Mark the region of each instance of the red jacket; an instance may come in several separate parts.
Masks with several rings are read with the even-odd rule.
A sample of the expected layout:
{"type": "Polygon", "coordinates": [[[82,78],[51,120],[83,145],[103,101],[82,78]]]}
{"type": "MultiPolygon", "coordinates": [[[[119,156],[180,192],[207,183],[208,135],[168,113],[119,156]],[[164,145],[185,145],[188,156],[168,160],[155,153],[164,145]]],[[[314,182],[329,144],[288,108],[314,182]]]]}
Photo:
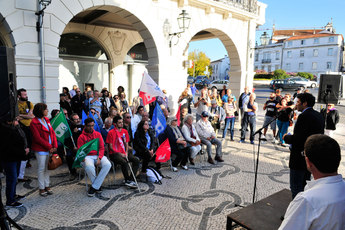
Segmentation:
{"type": "MultiPolygon", "coordinates": [[[[90,141],[97,138],[99,139],[99,157],[101,160],[104,155],[104,142],[101,133],[98,132],[94,130],[92,133],[87,133],[83,130],[82,134],[80,135],[78,139],[77,144],[78,149],[85,144],[90,141]]],[[[97,151],[93,150],[94,151],[90,151],[89,156],[93,155],[97,155],[97,151]]]]}
{"type": "Polygon", "coordinates": [[[34,118],[33,118],[30,124],[30,128],[32,135],[32,144],[31,149],[34,151],[43,151],[47,152],[52,148],[56,148],[58,147],[55,133],[52,127],[48,118],[44,117],[48,125],[49,129],[49,130],[46,129],[36,117],[34,118]],[[49,134],[51,139],[51,144],[49,144],[49,134]]]}

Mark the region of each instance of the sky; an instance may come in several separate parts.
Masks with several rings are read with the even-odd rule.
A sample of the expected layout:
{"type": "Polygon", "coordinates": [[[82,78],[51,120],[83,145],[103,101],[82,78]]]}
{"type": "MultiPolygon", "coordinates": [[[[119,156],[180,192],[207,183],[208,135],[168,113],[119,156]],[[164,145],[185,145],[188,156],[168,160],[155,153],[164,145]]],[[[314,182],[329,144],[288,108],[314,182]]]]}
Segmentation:
{"type": "MultiPolygon", "coordinates": [[[[297,28],[302,29],[318,27],[322,27],[332,20],[333,20],[333,26],[336,30],[336,33],[345,35],[345,0],[259,0],[267,5],[266,12],[266,20],[265,24],[259,27],[259,31],[256,31],[256,41],[259,42],[259,38],[264,31],[271,35],[273,23],[276,29],[288,29],[297,28]]],[[[212,61],[223,58],[227,53],[223,44],[219,39],[210,39],[208,40],[190,42],[189,47],[189,52],[196,50],[204,52],[212,61]]]]}

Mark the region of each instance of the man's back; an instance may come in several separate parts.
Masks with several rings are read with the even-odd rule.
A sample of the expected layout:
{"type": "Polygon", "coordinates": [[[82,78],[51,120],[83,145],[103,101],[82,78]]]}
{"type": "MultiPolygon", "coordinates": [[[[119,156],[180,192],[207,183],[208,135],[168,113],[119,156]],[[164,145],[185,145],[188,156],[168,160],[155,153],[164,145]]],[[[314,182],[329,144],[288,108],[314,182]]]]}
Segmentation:
{"type": "Polygon", "coordinates": [[[297,224],[300,229],[311,229],[320,230],[324,229],[341,230],[345,229],[345,183],[343,180],[341,175],[336,175],[315,180],[308,182],[304,192],[299,193],[291,203],[286,213],[284,221],[279,229],[281,230],[292,229],[296,229],[297,224]]]}

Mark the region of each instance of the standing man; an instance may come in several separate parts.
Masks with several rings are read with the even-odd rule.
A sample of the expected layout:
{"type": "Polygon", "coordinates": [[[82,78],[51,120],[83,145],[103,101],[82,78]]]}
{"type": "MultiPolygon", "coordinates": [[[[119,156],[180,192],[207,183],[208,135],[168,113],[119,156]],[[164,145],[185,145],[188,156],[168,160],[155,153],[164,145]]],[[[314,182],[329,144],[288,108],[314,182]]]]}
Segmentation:
{"type": "Polygon", "coordinates": [[[285,230],[304,229],[315,230],[324,229],[341,230],[345,229],[345,183],[341,175],[337,172],[341,159],[340,146],[335,140],[328,136],[319,134],[315,134],[308,138],[304,146],[304,157],[306,162],[306,166],[313,176],[313,180],[308,182],[305,187],[304,192],[300,192],[290,204],[285,215],[284,220],[278,230],[285,230]]]}
{"type": "Polygon", "coordinates": [[[267,101],[266,102],[263,107],[263,110],[266,110],[266,114],[265,114],[263,127],[265,127],[266,125],[267,127],[265,128],[264,128],[264,132],[262,138],[262,139],[266,139],[266,136],[265,138],[268,128],[268,127],[267,125],[270,123],[269,127],[270,125],[271,128],[273,133],[273,138],[275,137],[276,133],[276,121],[272,122],[273,118],[274,120],[277,114],[277,107],[278,101],[275,100],[276,95],[274,94],[276,93],[271,93],[270,95],[270,99],[267,101]]]}
{"type": "Polygon", "coordinates": [[[241,130],[243,129],[243,125],[242,127],[244,116],[244,112],[243,107],[248,103],[250,94],[252,94],[249,91],[249,87],[246,86],[244,89],[244,91],[239,97],[239,101],[238,105],[240,110],[241,120],[242,118],[241,123],[241,130]]]}
{"type": "Polygon", "coordinates": [[[336,129],[336,125],[338,124],[339,120],[339,114],[338,110],[334,107],[334,104],[330,104],[330,102],[327,106],[327,110],[326,108],[321,109],[321,111],[320,111],[323,116],[325,120],[325,134],[331,137],[333,136],[333,133],[336,129]]]}
{"type": "Polygon", "coordinates": [[[215,144],[216,146],[216,153],[215,160],[219,162],[225,162],[222,158],[222,142],[216,138],[216,135],[214,130],[211,124],[208,119],[209,115],[207,111],[203,111],[201,114],[201,118],[196,124],[196,129],[199,136],[201,140],[201,142],[207,146],[208,160],[209,164],[215,164],[215,163],[212,158],[212,145],[215,144]]]}
{"type": "Polygon", "coordinates": [[[75,91],[76,93],[71,100],[71,105],[73,112],[78,114],[79,117],[82,117],[82,114],[83,104],[85,100],[85,98],[81,93],[80,89],[78,88],[77,87],[75,91]]]}
{"type": "Polygon", "coordinates": [[[102,102],[100,100],[100,94],[98,90],[95,90],[93,93],[93,97],[90,97],[89,100],[89,109],[92,110],[90,109],[95,109],[99,115],[99,117],[102,111],[102,102]]]}
{"type": "Polygon", "coordinates": [[[139,167],[139,163],[140,163],[139,159],[128,152],[128,145],[130,138],[126,129],[123,129],[123,121],[120,116],[116,116],[113,121],[115,126],[115,128],[108,132],[108,136],[106,142],[109,146],[109,158],[113,161],[115,165],[120,164],[125,181],[125,185],[130,188],[137,188],[136,184],[133,180],[137,173],[139,167]],[[129,170],[128,164],[132,161],[134,175],[130,177],[128,172],[129,170]]]}
{"type": "Polygon", "coordinates": [[[310,172],[307,171],[305,159],[301,154],[304,149],[304,145],[308,137],[314,134],[324,134],[324,120],[321,114],[313,109],[315,102],[315,97],[308,93],[303,93],[297,95],[296,109],[301,112],[298,118],[294,128],[293,135],[285,134],[283,138],[286,144],[291,144],[290,153],[290,159],[289,163],[290,173],[290,187],[292,194],[293,199],[299,192],[303,191],[305,185],[307,180],[310,180],[310,172]]]}
{"type": "MultiPolygon", "coordinates": [[[[30,129],[30,125],[31,121],[35,116],[33,114],[33,110],[34,106],[32,102],[28,101],[28,97],[26,89],[22,88],[17,91],[18,99],[18,105],[19,115],[17,118],[21,127],[25,134],[28,148],[31,150],[32,136],[30,129]]],[[[27,165],[28,160],[23,160],[20,165],[18,178],[18,182],[26,182],[31,180],[29,179],[24,178],[25,173],[25,169],[27,165]]]]}
{"type": "Polygon", "coordinates": [[[192,95],[192,103],[194,103],[194,98],[196,93],[199,92],[196,87],[194,82],[191,87],[190,87],[192,95]]]}
{"type": "Polygon", "coordinates": [[[88,197],[93,197],[97,193],[102,193],[101,186],[111,167],[111,164],[107,158],[104,154],[104,144],[103,139],[100,133],[94,130],[94,121],[91,117],[84,120],[85,127],[82,133],[79,137],[77,143],[78,149],[88,142],[97,138],[99,139],[99,150],[98,152],[94,150],[90,151],[84,160],[83,165],[87,175],[90,179],[92,183],[88,192],[88,197]],[[101,170],[96,177],[95,163],[97,166],[101,166],[101,170]]]}
{"type": "Polygon", "coordinates": [[[248,125],[249,125],[250,129],[250,140],[251,144],[254,144],[254,136],[253,136],[256,129],[256,116],[258,108],[258,104],[255,102],[256,96],[253,92],[252,94],[250,94],[248,103],[244,104],[243,108],[244,114],[242,125],[241,138],[240,143],[244,143],[248,125]]]}

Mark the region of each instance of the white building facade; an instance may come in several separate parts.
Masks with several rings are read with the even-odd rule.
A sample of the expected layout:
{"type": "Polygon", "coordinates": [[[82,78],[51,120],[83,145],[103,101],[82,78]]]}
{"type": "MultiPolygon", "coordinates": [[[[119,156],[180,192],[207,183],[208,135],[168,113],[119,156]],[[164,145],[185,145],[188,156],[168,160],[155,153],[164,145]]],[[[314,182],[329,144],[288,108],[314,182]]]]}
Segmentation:
{"type": "Polygon", "coordinates": [[[323,73],[330,72],[342,72],[344,60],[343,59],[344,40],[342,35],[333,33],[333,29],[326,30],[303,30],[295,31],[289,30],[284,32],[280,31],[272,36],[268,45],[255,46],[254,70],[264,70],[267,72],[271,72],[277,69],[282,69],[288,72],[308,72],[318,76],[323,73]],[[289,33],[291,35],[285,35],[289,33]]]}
{"type": "Polygon", "coordinates": [[[229,57],[225,56],[224,58],[216,60],[211,62],[210,65],[212,68],[212,73],[210,77],[211,80],[228,80],[230,76],[229,77],[230,65],[230,61],[229,57]]]}
{"type": "Polygon", "coordinates": [[[18,88],[26,88],[30,99],[33,103],[44,102],[48,104],[49,109],[58,108],[59,93],[64,85],[70,88],[75,84],[82,90],[89,86],[99,90],[106,86],[113,95],[119,85],[124,86],[129,101],[136,95],[141,82],[142,74],[146,70],[162,89],[166,89],[170,98],[171,108],[176,107],[178,97],[185,87],[185,80],[187,76],[188,45],[190,41],[201,39],[216,38],[220,39],[228,52],[228,56],[232,64],[230,73],[231,79],[231,87],[236,95],[246,86],[252,87],[254,73],[253,66],[253,59],[250,54],[249,41],[255,41],[255,27],[264,24],[266,5],[255,0],[249,1],[229,0],[225,1],[201,0],[166,0],[162,1],[154,0],[133,0],[129,1],[115,0],[54,0],[45,8],[41,32],[43,30],[42,53],[37,31],[39,4],[42,0],[0,0],[0,44],[15,49],[15,57],[18,88]],[[186,10],[191,18],[189,28],[176,36],[172,34],[181,31],[178,26],[177,18],[182,10],[186,10]],[[42,65],[44,70],[42,75],[42,65]]]}

